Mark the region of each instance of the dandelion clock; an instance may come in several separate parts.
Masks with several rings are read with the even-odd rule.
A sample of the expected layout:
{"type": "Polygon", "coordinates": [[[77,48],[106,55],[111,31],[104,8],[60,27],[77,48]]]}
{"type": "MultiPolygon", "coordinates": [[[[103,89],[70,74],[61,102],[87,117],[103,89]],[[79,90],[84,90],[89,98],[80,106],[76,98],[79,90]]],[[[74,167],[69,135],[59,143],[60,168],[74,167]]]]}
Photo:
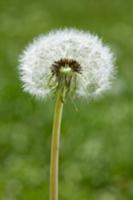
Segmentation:
{"type": "Polygon", "coordinates": [[[95,35],[93,35],[88,32],[79,31],[75,29],[65,29],[63,30],[59,30],[53,31],[48,34],[42,35],[34,40],[24,51],[20,57],[20,63],[19,67],[20,75],[23,85],[24,90],[37,97],[42,98],[46,98],[51,95],[54,95],[56,100],[55,105],[52,136],[51,151],[50,176],[50,200],[58,200],[58,171],[59,149],[60,128],[61,126],[62,113],[65,100],[75,97],[84,97],[89,99],[97,97],[110,88],[114,72],[114,59],[111,51],[109,47],[103,44],[101,40],[95,35]]]}

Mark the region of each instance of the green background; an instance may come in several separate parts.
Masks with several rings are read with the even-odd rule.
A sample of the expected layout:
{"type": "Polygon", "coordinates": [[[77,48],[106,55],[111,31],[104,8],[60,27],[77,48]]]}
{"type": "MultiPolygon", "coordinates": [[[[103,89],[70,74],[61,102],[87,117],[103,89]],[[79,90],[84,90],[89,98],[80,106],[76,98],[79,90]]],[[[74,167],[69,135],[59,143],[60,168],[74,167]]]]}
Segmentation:
{"type": "Polygon", "coordinates": [[[52,121],[54,105],[54,100],[38,101],[29,95],[23,92],[21,83],[18,73],[18,57],[24,48],[33,38],[41,33],[45,33],[55,28],[66,27],[74,27],[85,30],[89,30],[93,33],[97,33],[102,38],[105,43],[110,44],[117,58],[116,64],[118,72],[111,91],[99,100],[90,102],[87,100],[76,101],[77,112],[72,103],[66,103],[64,111],[62,129],[60,153],[60,190],[59,192],[60,200],[133,200],[133,97],[132,93],[133,89],[133,0],[29,0],[1,0],[0,3],[0,200],[39,200],[48,199],[49,165],[51,133],[52,121]]]}

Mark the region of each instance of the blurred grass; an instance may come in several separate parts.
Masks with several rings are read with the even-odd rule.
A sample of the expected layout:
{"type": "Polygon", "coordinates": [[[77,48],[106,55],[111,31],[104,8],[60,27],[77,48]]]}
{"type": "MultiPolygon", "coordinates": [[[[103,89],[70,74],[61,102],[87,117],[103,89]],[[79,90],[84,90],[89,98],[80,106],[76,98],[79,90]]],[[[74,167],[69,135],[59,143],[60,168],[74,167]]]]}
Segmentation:
{"type": "Polygon", "coordinates": [[[60,161],[60,199],[65,200],[71,199],[76,200],[132,200],[133,198],[133,126],[133,97],[132,93],[133,89],[133,58],[132,54],[133,50],[133,0],[113,0],[109,1],[105,0],[63,0],[37,0],[39,1],[31,0],[6,0],[8,1],[1,0],[0,3],[0,200],[21,200],[48,199],[49,163],[52,117],[54,101],[37,102],[34,98],[27,94],[23,93],[18,75],[18,56],[27,43],[34,37],[41,33],[45,33],[51,29],[63,27],[76,27],[80,29],[89,30],[103,38],[103,41],[110,44],[117,57],[118,73],[111,92],[98,101],[89,103],[87,101],[77,101],[76,104],[78,111],[76,112],[72,104],[68,103],[65,108],[62,129],[60,161]]]}

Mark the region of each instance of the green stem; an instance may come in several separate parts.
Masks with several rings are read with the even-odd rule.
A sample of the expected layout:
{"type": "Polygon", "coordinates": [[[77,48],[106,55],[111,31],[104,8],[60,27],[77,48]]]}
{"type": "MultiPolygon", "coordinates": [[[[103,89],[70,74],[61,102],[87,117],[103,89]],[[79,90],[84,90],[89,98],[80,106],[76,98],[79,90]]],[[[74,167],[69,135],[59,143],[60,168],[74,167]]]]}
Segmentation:
{"type": "Polygon", "coordinates": [[[55,107],[54,117],[53,124],[52,138],[51,149],[51,154],[50,171],[50,200],[58,200],[58,177],[59,159],[59,145],[60,135],[61,123],[63,107],[62,94],[63,93],[59,90],[57,94],[56,102],[55,107]]]}

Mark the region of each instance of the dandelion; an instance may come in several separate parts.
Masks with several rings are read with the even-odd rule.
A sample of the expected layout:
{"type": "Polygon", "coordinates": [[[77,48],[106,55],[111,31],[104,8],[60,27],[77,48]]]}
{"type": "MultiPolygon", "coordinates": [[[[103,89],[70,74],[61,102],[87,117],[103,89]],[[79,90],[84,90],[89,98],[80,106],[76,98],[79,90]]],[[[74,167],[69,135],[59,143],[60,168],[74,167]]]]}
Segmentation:
{"type": "Polygon", "coordinates": [[[23,82],[23,86],[24,90],[37,97],[44,98],[51,95],[56,95],[55,111],[54,116],[52,137],[51,150],[50,182],[50,200],[58,200],[58,170],[59,148],[60,129],[61,125],[62,113],[64,102],[64,100],[75,96],[79,97],[94,98],[100,95],[111,87],[112,80],[114,72],[114,67],[113,63],[114,61],[112,53],[109,47],[103,44],[101,40],[95,35],[93,35],[88,32],[79,31],[75,29],[66,29],[62,30],[57,30],[50,33],[46,35],[42,35],[34,40],[24,51],[20,58],[20,75],[23,82]]]}

